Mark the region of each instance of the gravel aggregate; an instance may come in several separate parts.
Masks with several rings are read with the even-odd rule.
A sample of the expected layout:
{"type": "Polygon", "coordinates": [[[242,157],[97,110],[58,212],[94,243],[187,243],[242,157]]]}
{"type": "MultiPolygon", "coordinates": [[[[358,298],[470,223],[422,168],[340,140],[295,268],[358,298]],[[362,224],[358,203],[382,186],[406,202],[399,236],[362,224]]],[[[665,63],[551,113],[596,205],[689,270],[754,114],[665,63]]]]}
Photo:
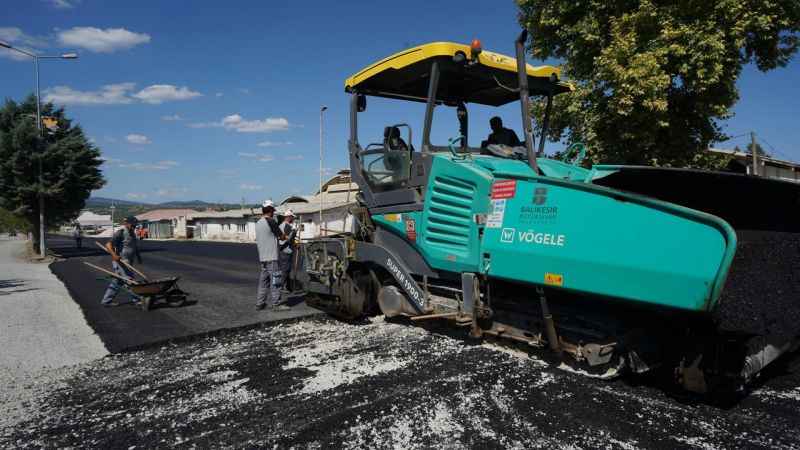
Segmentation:
{"type": "Polygon", "coordinates": [[[46,392],[35,411],[18,423],[0,428],[0,447],[29,448],[54,447],[124,448],[261,447],[284,448],[615,448],[799,448],[800,375],[779,364],[751,394],[730,408],[720,408],[687,398],[675,398],[662,386],[643,379],[600,380],[561,370],[528,352],[499,343],[453,338],[435,326],[426,329],[380,318],[354,325],[319,316],[289,322],[266,324],[257,328],[228,332],[117,355],[73,368],[63,384],[49,385],[45,378],[32,383],[46,392]]]}

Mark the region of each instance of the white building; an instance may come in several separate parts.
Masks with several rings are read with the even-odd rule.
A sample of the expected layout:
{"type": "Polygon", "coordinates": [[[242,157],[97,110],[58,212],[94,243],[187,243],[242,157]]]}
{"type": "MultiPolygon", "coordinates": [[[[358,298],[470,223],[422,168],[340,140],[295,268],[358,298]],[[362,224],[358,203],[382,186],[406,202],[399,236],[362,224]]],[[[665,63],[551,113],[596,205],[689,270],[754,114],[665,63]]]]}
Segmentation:
{"type": "Polygon", "coordinates": [[[88,210],[83,210],[79,216],[75,221],[80,224],[82,228],[97,229],[109,227],[110,228],[112,224],[111,215],[100,215],[88,210]]]}
{"type": "Polygon", "coordinates": [[[216,211],[196,212],[187,218],[189,221],[193,221],[194,227],[194,239],[213,240],[238,241],[244,242],[249,241],[255,241],[255,222],[261,217],[261,210],[254,208],[245,208],[236,210],[222,211],[216,211]]]}
{"type": "MultiPolygon", "coordinates": [[[[765,156],[758,156],[758,175],[764,177],[777,179],[785,181],[800,182],[800,164],[771,157],[765,156]]],[[[728,170],[749,175],[753,173],[753,159],[750,153],[728,149],[710,148],[709,151],[718,154],[732,156],[731,160],[728,165],[728,170]]]]}
{"type": "Polygon", "coordinates": [[[301,235],[301,238],[332,235],[345,232],[352,232],[353,220],[349,209],[356,204],[356,196],[359,191],[358,186],[350,181],[350,170],[342,170],[333,177],[322,186],[322,190],[311,196],[291,196],[284,200],[277,208],[278,214],[283,214],[290,209],[296,214],[296,223],[303,224],[304,231],[301,235]]]}
{"type": "Polygon", "coordinates": [[[199,212],[191,209],[157,209],[135,216],[140,223],[148,229],[148,238],[176,238],[183,239],[187,238],[187,217],[199,212]]]}
{"type": "MultiPolygon", "coordinates": [[[[359,190],[357,185],[351,182],[349,170],[342,170],[324,184],[321,191],[311,196],[290,196],[277,206],[277,215],[282,216],[289,208],[295,213],[296,219],[295,223],[304,225],[304,231],[300,236],[308,238],[323,235],[331,235],[352,230],[353,220],[349,210],[356,202],[356,196],[359,190]],[[320,207],[322,211],[322,219],[320,222],[320,207]]],[[[186,220],[190,227],[194,227],[194,239],[250,242],[255,241],[255,224],[261,217],[261,208],[245,208],[236,210],[195,212],[186,216],[186,220]]]]}

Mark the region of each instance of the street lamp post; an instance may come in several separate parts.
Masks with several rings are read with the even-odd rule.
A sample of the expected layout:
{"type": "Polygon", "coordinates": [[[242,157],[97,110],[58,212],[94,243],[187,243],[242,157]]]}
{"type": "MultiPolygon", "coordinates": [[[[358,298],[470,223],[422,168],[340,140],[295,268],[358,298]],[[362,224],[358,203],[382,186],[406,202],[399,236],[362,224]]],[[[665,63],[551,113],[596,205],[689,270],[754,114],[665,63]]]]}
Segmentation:
{"type": "Polygon", "coordinates": [[[116,208],[115,207],[113,201],[110,207],[111,217],[111,223],[112,237],[114,233],[114,213],[116,208]]]}
{"type": "MultiPolygon", "coordinates": [[[[0,41],[0,47],[15,51],[30,57],[33,59],[35,68],[36,98],[36,121],[40,139],[43,137],[41,114],[39,63],[39,59],[78,59],[77,53],[66,53],[59,55],[38,55],[12,46],[4,41],[0,41]]],[[[44,197],[44,185],[42,165],[43,154],[40,154],[38,162],[39,182],[39,225],[40,237],[39,248],[41,257],[46,256],[45,229],[45,215],[44,210],[45,206],[44,197]]]]}
{"type": "Polygon", "coordinates": [[[324,197],[324,193],[322,189],[323,185],[323,117],[323,113],[327,110],[327,106],[322,105],[320,109],[320,152],[319,183],[320,205],[319,217],[320,237],[322,234],[323,217],[324,197]]]}

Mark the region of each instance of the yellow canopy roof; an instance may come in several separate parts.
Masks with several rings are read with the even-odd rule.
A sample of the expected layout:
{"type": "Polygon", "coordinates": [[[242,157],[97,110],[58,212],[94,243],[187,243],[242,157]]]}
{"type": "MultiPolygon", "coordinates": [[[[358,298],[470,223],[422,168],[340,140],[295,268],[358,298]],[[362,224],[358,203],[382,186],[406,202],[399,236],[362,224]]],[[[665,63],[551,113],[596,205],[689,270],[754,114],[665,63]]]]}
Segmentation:
{"type": "MultiPolygon", "coordinates": [[[[435,42],[415,47],[399,52],[361,70],[345,80],[345,90],[361,92],[370,95],[421,101],[427,101],[428,79],[432,62],[439,61],[441,73],[437,98],[440,102],[453,104],[459,101],[497,106],[519,99],[519,94],[510,89],[518,87],[516,59],[505,55],[483,50],[478,57],[478,64],[467,64],[454,62],[454,55],[461,53],[468,58],[472,50],[468,45],[446,42],[435,42]]],[[[536,67],[526,64],[531,94],[544,93],[553,87],[556,93],[566,92],[572,89],[568,83],[558,82],[553,86],[550,81],[551,76],[560,77],[560,68],[550,66],[536,67]]]]}

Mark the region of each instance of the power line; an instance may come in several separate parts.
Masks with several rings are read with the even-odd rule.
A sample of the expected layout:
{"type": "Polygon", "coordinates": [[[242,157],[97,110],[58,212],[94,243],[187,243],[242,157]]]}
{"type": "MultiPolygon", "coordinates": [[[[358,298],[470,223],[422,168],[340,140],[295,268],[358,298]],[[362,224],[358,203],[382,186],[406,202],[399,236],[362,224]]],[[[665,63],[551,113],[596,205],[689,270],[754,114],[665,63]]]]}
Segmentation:
{"type": "Polygon", "coordinates": [[[780,151],[779,151],[762,137],[759,135],[757,135],[757,139],[762,142],[766,144],[773,152],[778,154],[782,156],[788,160],[792,160],[792,157],[780,151]]]}

